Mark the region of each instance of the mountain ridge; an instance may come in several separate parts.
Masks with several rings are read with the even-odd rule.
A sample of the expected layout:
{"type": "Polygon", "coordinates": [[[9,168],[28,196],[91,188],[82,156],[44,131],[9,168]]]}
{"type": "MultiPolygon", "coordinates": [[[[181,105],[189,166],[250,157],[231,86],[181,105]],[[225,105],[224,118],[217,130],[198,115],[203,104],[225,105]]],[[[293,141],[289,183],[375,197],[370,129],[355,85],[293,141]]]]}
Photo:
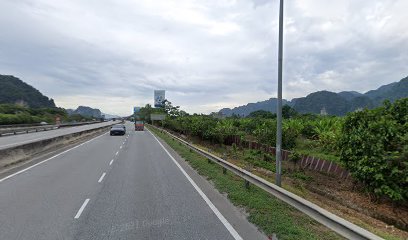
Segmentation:
{"type": "MultiPolygon", "coordinates": [[[[408,97],[408,76],[399,81],[384,85],[374,90],[367,91],[366,93],[360,93],[356,91],[342,91],[337,93],[325,90],[315,92],[311,93],[304,97],[295,98],[290,101],[283,99],[283,105],[287,104],[292,107],[297,111],[301,113],[314,113],[318,114],[325,111],[327,114],[341,116],[353,111],[364,108],[373,108],[381,105],[384,100],[389,100],[392,102],[400,98],[408,97]]],[[[235,115],[246,116],[252,112],[258,110],[264,110],[276,113],[277,98],[271,98],[264,101],[260,101],[256,103],[248,103],[248,104],[232,108],[223,108],[218,113],[227,116],[235,115]]]]}
{"type": "MultiPolygon", "coordinates": [[[[38,90],[32,86],[28,84],[22,80],[12,75],[0,75],[0,104],[8,103],[11,104],[16,104],[33,108],[56,108],[56,106],[53,99],[48,97],[44,95],[38,90]]],[[[86,106],[80,106],[76,109],[65,109],[69,115],[75,114],[79,114],[85,116],[97,118],[101,118],[103,114],[107,118],[119,118],[115,115],[107,114],[102,113],[99,109],[86,106]]]]}
{"type": "Polygon", "coordinates": [[[77,109],[73,110],[74,109],[66,109],[66,110],[69,115],[78,114],[84,116],[97,118],[101,118],[102,117],[102,113],[99,109],[95,108],[93,108],[86,106],[78,106],[77,109]]]}
{"type": "Polygon", "coordinates": [[[11,75],[0,75],[0,103],[19,104],[17,105],[28,106],[34,108],[55,108],[56,106],[53,99],[51,99],[42,94],[40,91],[18,78],[11,75]]]}

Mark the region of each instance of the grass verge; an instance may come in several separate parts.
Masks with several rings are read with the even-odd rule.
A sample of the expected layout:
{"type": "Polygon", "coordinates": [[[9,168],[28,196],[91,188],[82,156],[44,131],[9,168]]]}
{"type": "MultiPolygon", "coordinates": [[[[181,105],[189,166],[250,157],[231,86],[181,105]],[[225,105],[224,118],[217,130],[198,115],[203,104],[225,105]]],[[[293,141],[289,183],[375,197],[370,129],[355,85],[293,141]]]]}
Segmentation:
{"type": "Polygon", "coordinates": [[[302,154],[319,158],[335,162],[339,164],[341,164],[341,162],[339,158],[339,156],[337,156],[335,152],[331,152],[324,149],[320,144],[315,141],[303,138],[298,138],[296,141],[296,146],[294,150],[299,153],[302,154]]]}
{"type": "Polygon", "coordinates": [[[222,169],[219,165],[208,163],[206,158],[192,151],[169,136],[153,128],[149,128],[154,134],[162,139],[192,166],[201,175],[207,177],[221,193],[226,193],[231,202],[236,206],[244,209],[249,214],[248,220],[253,223],[269,236],[273,233],[277,234],[279,240],[292,239],[343,239],[343,238],[299,211],[277,199],[256,186],[252,185],[247,190],[244,186],[244,181],[240,178],[232,173],[223,174],[222,169]]]}

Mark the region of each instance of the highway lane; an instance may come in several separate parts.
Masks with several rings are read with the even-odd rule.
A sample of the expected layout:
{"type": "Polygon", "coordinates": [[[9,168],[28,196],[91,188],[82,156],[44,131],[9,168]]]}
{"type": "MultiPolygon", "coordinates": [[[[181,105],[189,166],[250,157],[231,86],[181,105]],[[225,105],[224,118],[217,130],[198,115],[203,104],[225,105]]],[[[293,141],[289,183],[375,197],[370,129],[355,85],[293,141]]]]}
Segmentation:
{"type": "Polygon", "coordinates": [[[102,172],[106,171],[109,161],[115,157],[115,153],[123,142],[118,138],[109,138],[108,133],[89,142],[13,177],[0,182],[0,239],[66,239],[72,236],[71,226],[75,215],[85,198],[97,193],[101,186],[97,182],[102,172]]]}
{"type": "MultiPolygon", "coordinates": [[[[176,163],[149,132],[140,132],[128,131],[130,136],[111,136],[105,134],[28,170],[5,180],[0,180],[0,239],[201,239],[240,239],[240,229],[234,229],[216,208],[210,201],[201,195],[199,187],[190,181],[176,163]]],[[[127,124],[128,130],[133,128],[127,124]]]]}
{"type": "MultiPolygon", "coordinates": [[[[24,134],[13,135],[5,136],[0,137],[0,149],[3,149],[23,144],[37,141],[49,138],[54,137],[60,136],[85,130],[96,128],[109,125],[114,122],[110,121],[109,122],[105,122],[93,124],[74,127],[69,127],[53,130],[47,131],[35,132],[24,134]]],[[[119,124],[119,121],[115,122],[119,124]]]]}

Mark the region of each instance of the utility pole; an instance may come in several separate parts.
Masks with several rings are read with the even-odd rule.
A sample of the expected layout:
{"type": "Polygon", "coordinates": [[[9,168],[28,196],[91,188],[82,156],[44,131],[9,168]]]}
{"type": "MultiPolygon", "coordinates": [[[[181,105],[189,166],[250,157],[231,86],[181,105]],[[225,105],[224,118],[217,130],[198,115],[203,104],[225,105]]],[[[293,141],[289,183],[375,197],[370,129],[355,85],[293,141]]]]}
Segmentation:
{"type": "Polygon", "coordinates": [[[281,171],[282,173],[281,165],[282,155],[281,151],[282,139],[282,81],[283,47],[283,7],[284,1],[280,0],[279,15],[279,41],[278,46],[279,44],[278,55],[278,92],[277,115],[277,125],[276,148],[276,185],[281,186],[281,171]]]}

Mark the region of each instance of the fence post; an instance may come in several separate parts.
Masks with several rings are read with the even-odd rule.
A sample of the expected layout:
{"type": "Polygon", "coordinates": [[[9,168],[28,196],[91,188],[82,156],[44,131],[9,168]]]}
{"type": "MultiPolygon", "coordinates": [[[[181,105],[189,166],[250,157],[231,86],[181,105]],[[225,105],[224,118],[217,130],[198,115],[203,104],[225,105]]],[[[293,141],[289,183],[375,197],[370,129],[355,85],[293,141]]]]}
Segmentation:
{"type": "Polygon", "coordinates": [[[314,161],[314,157],[313,155],[312,160],[310,164],[309,169],[312,169],[312,166],[314,161]]]}
{"type": "Polygon", "coordinates": [[[322,165],[320,169],[320,171],[322,171],[326,162],[325,160],[322,160],[322,165]]]}
{"type": "Polygon", "coordinates": [[[246,180],[245,181],[245,188],[248,189],[250,188],[250,182],[246,180]]]}
{"type": "Polygon", "coordinates": [[[330,164],[328,168],[327,173],[331,173],[330,172],[332,165],[332,163],[334,162],[330,161],[330,164]]]}
{"type": "Polygon", "coordinates": [[[336,166],[334,171],[336,174],[338,167],[338,166],[339,165],[335,164],[336,166]]]}
{"type": "Polygon", "coordinates": [[[319,164],[320,160],[321,159],[317,159],[317,162],[315,166],[314,170],[316,170],[319,164]]]}
{"type": "MultiPolygon", "coordinates": [[[[244,180],[245,182],[245,188],[248,189],[249,189],[250,185],[250,182],[246,180],[244,180]]],[[[249,166],[251,165],[246,165],[244,169],[249,172],[250,172],[251,167],[249,166]]]]}

